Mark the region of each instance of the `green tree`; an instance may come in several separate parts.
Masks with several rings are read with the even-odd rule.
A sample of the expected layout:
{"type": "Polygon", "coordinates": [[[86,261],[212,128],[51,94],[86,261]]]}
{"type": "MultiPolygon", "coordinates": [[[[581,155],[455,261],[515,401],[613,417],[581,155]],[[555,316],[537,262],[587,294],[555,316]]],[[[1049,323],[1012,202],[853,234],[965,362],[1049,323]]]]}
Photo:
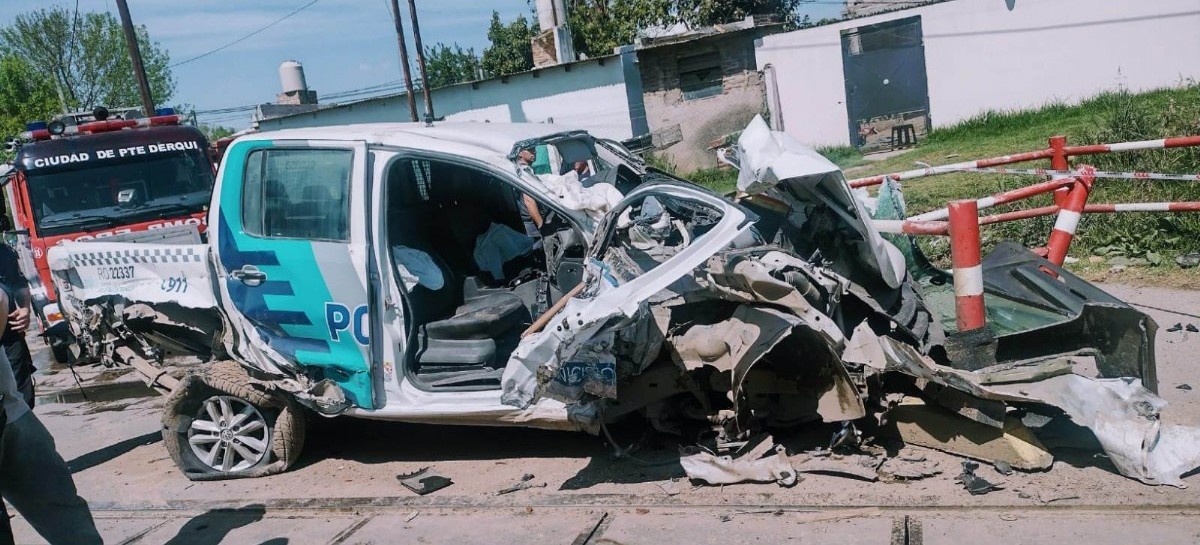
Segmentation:
{"type": "Polygon", "coordinates": [[[639,30],[672,19],[672,0],[574,0],[568,12],[568,22],[572,32],[574,47],[577,53],[592,57],[604,56],[613,54],[615,48],[633,43],[639,30]]]}
{"type": "Polygon", "coordinates": [[[479,79],[480,60],[473,48],[462,49],[456,42],[452,47],[439,42],[433,46],[425,48],[426,71],[431,89],[479,79]]]}
{"type": "MultiPolygon", "coordinates": [[[[30,121],[41,120],[48,120],[58,109],[57,101],[51,84],[20,58],[12,55],[4,55],[0,60],[0,138],[6,140],[25,130],[25,124],[30,121]]],[[[5,160],[11,159],[11,153],[0,152],[5,160]]]]}
{"type": "Polygon", "coordinates": [[[572,0],[568,17],[576,52],[592,57],[612,54],[615,47],[634,43],[639,31],[653,26],[667,26],[682,23],[691,28],[698,28],[741,20],[750,15],[771,15],[794,26],[798,24],[797,9],[805,0],[572,0]]]}
{"type": "Polygon", "coordinates": [[[802,0],[672,0],[674,21],[686,23],[692,29],[740,20],[751,15],[772,15],[787,23],[794,25],[797,21],[797,8],[805,2],[802,0]]]}
{"type": "MultiPolygon", "coordinates": [[[[83,110],[98,106],[119,107],[141,105],[138,89],[121,25],[111,13],[76,13],[61,5],[20,14],[6,27],[0,30],[0,49],[23,60],[39,74],[49,78],[62,109],[83,110]]],[[[166,104],[175,91],[175,81],[170,72],[168,52],[158,44],[151,41],[145,27],[140,25],[134,29],[155,104],[166,104]]]]}
{"type": "Polygon", "coordinates": [[[531,39],[538,32],[536,21],[531,25],[528,19],[522,14],[506,25],[501,21],[498,13],[493,11],[491,22],[487,34],[491,45],[482,53],[481,64],[486,77],[494,77],[527,71],[533,69],[533,60],[531,39]]]}
{"type": "Polygon", "coordinates": [[[232,128],[204,123],[200,123],[198,127],[205,135],[209,142],[212,143],[220,139],[231,135],[237,132],[232,128]]]}

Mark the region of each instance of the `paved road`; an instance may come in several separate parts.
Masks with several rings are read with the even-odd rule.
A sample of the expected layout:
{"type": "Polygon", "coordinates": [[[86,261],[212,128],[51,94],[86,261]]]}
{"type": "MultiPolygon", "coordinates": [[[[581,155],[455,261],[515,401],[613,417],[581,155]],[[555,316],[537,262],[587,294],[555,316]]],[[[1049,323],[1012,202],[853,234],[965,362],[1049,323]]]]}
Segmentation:
{"type": "MultiPolygon", "coordinates": [[[[1105,459],[1085,450],[1058,450],[1051,471],[1000,476],[988,467],[980,471],[988,479],[1003,482],[1003,491],[971,497],[955,481],[960,459],[931,450],[922,451],[943,470],[939,476],[905,483],[868,482],[827,475],[808,475],[794,488],[750,484],[721,487],[692,487],[682,478],[674,443],[668,441],[641,454],[651,465],[615,459],[601,439],[583,434],[500,428],[453,428],[351,420],[318,420],[311,426],[306,450],[297,467],[284,475],[252,480],[194,483],[187,480],[172,465],[158,436],[159,397],[130,397],[109,401],[81,401],[64,394],[36,409],[56,438],[109,543],[293,543],[604,543],[629,545],[647,543],[961,543],[966,536],[973,543],[1200,543],[1200,479],[1191,476],[1189,490],[1146,486],[1117,475],[1105,459]],[[455,481],[450,487],[421,498],[401,487],[394,476],[430,465],[455,481]],[[498,496],[494,493],[527,473],[548,486],[498,496]]],[[[1200,333],[1159,331],[1158,353],[1161,394],[1171,403],[1164,418],[1169,422],[1200,424],[1200,372],[1193,357],[1200,349],[1200,333]]],[[[1200,292],[1108,287],[1116,295],[1141,304],[1199,314],[1200,292]]],[[[70,391],[75,381],[67,371],[49,369],[42,374],[40,392],[70,391]]],[[[798,450],[827,439],[827,429],[778,438],[798,450]]],[[[1200,324],[1200,317],[1148,310],[1164,329],[1177,322],[1200,324]]],[[[112,371],[82,370],[84,383],[129,380],[112,371]]],[[[19,518],[15,523],[19,543],[41,543],[19,518]]],[[[634,441],[638,431],[617,429],[619,441],[634,441]]]]}

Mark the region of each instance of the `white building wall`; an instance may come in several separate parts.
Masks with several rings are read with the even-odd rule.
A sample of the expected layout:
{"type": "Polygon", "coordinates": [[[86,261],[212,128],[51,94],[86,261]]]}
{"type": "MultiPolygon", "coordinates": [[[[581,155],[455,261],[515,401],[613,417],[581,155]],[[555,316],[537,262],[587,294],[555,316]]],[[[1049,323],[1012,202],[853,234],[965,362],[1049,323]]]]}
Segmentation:
{"type": "Polygon", "coordinates": [[[772,64],[778,79],[779,101],[785,132],[810,145],[850,144],[839,31],[920,14],[924,36],[931,118],[935,127],[950,125],[988,110],[1023,109],[1058,101],[1071,103],[1120,86],[1136,91],[1172,86],[1188,78],[1200,80],[1200,0],[959,0],[765,37],[755,52],[759,69],[772,64]]]}
{"type": "MultiPolygon", "coordinates": [[[[510,76],[434,89],[432,93],[435,115],[454,121],[503,122],[552,122],[560,125],[585,129],[597,136],[621,140],[634,137],[621,57],[606,57],[540,69],[510,76]]],[[[261,121],[260,130],[376,122],[410,122],[406,98],[403,94],[323,109],[315,112],[261,121]]],[[[423,97],[417,96],[418,110],[423,116],[423,97]]]]}

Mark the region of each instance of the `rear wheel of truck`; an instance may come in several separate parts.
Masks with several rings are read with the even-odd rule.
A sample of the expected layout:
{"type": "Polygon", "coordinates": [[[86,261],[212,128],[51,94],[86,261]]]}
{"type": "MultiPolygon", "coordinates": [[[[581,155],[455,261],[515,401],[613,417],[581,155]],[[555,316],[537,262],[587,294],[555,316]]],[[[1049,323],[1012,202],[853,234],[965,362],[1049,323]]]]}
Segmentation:
{"type": "Polygon", "coordinates": [[[289,396],[272,388],[269,382],[255,380],[238,363],[226,361],[213,364],[183,379],[177,389],[168,397],[163,416],[163,439],[171,458],[190,480],[215,480],[265,476],[286,471],[298,458],[303,444],[305,419],[301,409],[289,396]]]}

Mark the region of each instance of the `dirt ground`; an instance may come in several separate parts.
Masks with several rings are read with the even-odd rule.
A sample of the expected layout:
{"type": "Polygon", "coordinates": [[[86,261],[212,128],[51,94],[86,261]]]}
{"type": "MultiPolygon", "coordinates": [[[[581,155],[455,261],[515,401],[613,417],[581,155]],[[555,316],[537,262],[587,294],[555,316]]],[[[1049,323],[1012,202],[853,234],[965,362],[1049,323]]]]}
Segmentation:
{"type": "MultiPolygon", "coordinates": [[[[603,439],[585,434],[502,428],[463,428],[319,418],[311,424],[300,464],[284,475],[241,481],[190,482],[174,467],[160,441],[158,397],[127,397],[110,401],[84,401],[51,392],[71,392],[75,381],[65,369],[42,371],[37,413],[53,434],[108,543],[515,543],[778,543],[956,543],[970,535],[972,543],[1200,543],[1200,477],[1186,476],[1190,488],[1150,487],[1118,475],[1106,458],[1088,450],[1057,449],[1052,470],[1003,476],[985,464],[978,474],[1004,487],[987,495],[971,496],[954,479],[960,472],[962,458],[912,446],[938,465],[941,475],[900,483],[870,482],[832,475],[808,474],[791,489],[768,483],[696,488],[682,476],[676,444],[666,440],[639,453],[640,461],[615,458],[603,439]],[[453,486],[419,497],[401,486],[395,476],[429,466],[455,481],[453,486]],[[539,487],[500,496],[494,492],[518,481],[526,473],[539,487]]],[[[1157,351],[1161,395],[1171,404],[1164,412],[1164,421],[1200,425],[1200,372],[1194,356],[1200,349],[1200,333],[1164,331],[1177,322],[1200,324],[1200,291],[1104,286],[1110,293],[1143,307],[1160,324],[1157,351]]],[[[829,436],[826,429],[776,436],[782,443],[798,449],[829,436]]],[[[85,385],[97,380],[131,381],[112,371],[82,370],[85,385]]],[[[20,518],[15,523],[18,544],[42,542],[20,518]]],[[[620,442],[634,442],[639,430],[631,426],[615,429],[620,442]]],[[[139,394],[132,389],[113,392],[113,398],[139,394]]],[[[45,350],[38,350],[39,365],[45,365],[45,350]]]]}

